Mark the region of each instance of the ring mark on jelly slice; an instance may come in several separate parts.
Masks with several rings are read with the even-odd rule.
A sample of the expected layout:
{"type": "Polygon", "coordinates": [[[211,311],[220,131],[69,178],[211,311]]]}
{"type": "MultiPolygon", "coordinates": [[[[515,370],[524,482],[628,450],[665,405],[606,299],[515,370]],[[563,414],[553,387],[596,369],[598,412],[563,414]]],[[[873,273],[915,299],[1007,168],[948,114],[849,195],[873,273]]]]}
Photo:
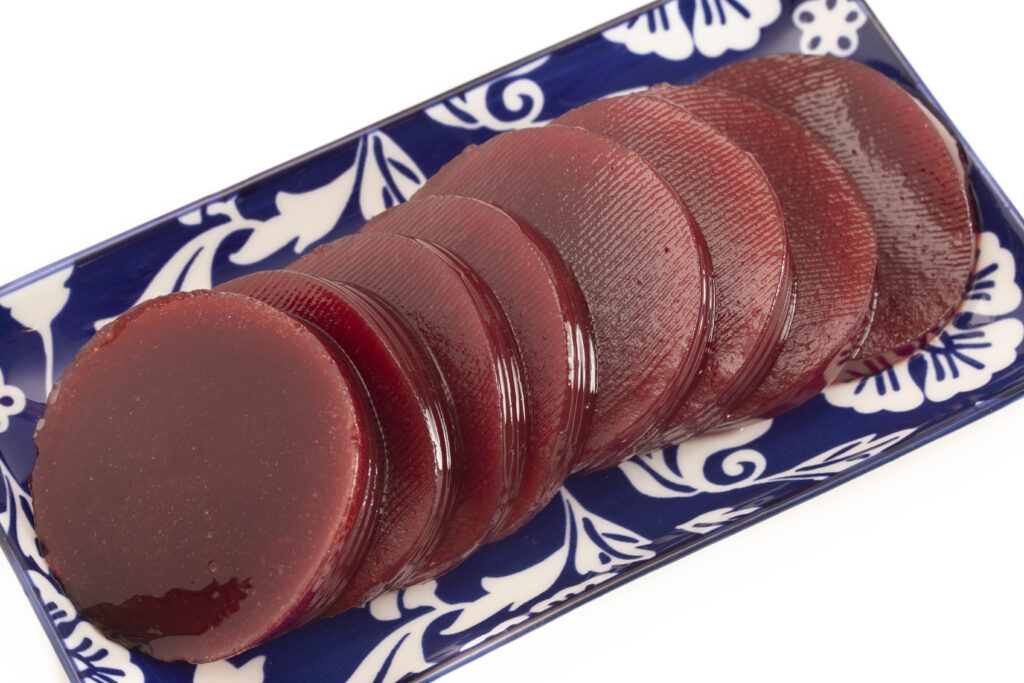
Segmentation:
{"type": "Polygon", "coordinates": [[[759,162],[775,190],[784,215],[793,261],[795,286],[793,315],[787,336],[768,374],[746,399],[730,408],[730,421],[773,416],[812,397],[836,377],[871,307],[876,255],[874,229],[868,210],[853,180],[827,148],[796,121],[757,102],[730,92],[696,86],[681,87],[655,86],[652,93],[685,108],[724,133],[759,162]]]}
{"type": "Polygon", "coordinates": [[[515,342],[501,309],[479,277],[453,254],[423,241],[389,233],[352,235],[323,246],[291,265],[289,269],[360,286],[378,295],[406,317],[434,355],[452,393],[463,448],[454,455],[461,488],[453,516],[438,547],[408,581],[421,580],[447,571],[480,545],[508,516],[521,482],[521,450],[525,429],[521,373],[515,342]]]}
{"type": "Polygon", "coordinates": [[[639,452],[692,436],[718,424],[725,416],[727,409],[755,386],[769,369],[789,313],[792,288],[792,270],[783,216],[773,190],[756,160],[703,121],[666,100],[646,95],[632,95],[592,102],[565,114],[555,122],[584,128],[635,150],[667,179],[690,210],[708,245],[716,287],[713,332],[700,378],[679,401],[675,410],[639,452]]]}
{"type": "Polygon", "coordinates": [[[379,216],[362,227],[362,232],[389,232],[427,239],[453,251],[467,262],[489,285],[503,308],[521,350],[529,415],[529,436],[525,450],[525,485],[508,520],[493,536],[504,537],[519,527],[549,502],[564,481],[579,450],[588,422],[592,388],[588,380],[592,376],[593,344],[586,305],[574,280],[551,245],[528,225],[493,205],[466,197],[448,196],[414,199],[379,216]]]}
{"type": "Polygon", "coordinates": [[[733,64],[710,74],[699,82],[752,97],[791,116],[823,140],[854,178],[870,209],[878,237],[877,306],[862,348],[846,365],[847,375],[864,374],[886,367],[924,345],[951,318],[963,296],[973,268],[974,248],[974,219],[962,160],[956,149],[950,150],[950,137],[912,95],[874,69],[850,60],[808,55],[776,55],[733,64]]]}
{"type": "Polygon", "coordinates": [[[392,309],[377,297],[359,289],[291,270],[254,273],[223,284],[216,289],[247,295],[310,322],[334,339],[347,353],[365,382],[384,436],[386,474],[377,529],[367,553],[343,591],[327,612],[328,616],[362,604],[396,582],[436,547],[454,504],[454,474],[451,461],[456,434],[448,390],[432,356],[392,309]]]}
{"type": "Polygon", "coordinates": [[[685,206],[664,179],[636,153],[585,130],[554,125],[504,133],[477,147],[469,147],[435,174],[415,196],[458,194],[488,201],[521,218],[552,242],[577,280],[590,312],[597,350],[597,390],[591,427],[575,470],[584,470],[603,459],[632,450],[674,408],[675,399],[691,385],[703,359],[712,302],[709,256],[685,206]]]}

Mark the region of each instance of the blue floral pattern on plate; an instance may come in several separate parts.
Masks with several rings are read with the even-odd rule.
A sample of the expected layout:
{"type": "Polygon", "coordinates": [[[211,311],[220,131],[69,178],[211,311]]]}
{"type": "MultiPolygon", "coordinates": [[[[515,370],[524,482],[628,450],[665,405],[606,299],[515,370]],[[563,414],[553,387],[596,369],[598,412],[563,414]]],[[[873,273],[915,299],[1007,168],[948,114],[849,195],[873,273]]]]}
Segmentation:
{"type": "Polygon", "coordinates": [[[97,327],[140,300],[171,291],[204,287],[256,270],[280,267],[322,242],[356,231],[365,221],[410,196],[429,175],[464,147],[506,130],[541,124],[586,101],[663,82],[690,83],[717,66],[751,56],[783,52],[829,53],[871,63],[941,111],[863,4],[854,0],[673,0],[606,25],[402,117],[389,120],[0,289],[0,537],[70,675],[94,683],[134,683],[140,681],[394,681],[438,673],[651,567],[847,479],[984,414],[1024,392],[1020,263],[1024,255],[1024,230],[1018,216],[974,157],[969,155],[969,170],[980,222],[977,269],[963,306],[945,330],[921,352],[878,375],[831,388],[790,413],[634,458],[617,469],[571,480],[540,515],[516,535],[483,549],[438,581],[380,597],[365,607],[307,627],[227,661],[197,666],[157,662],[110,642],[78,616],[51,576],[35,538],[27,480],[36,454],[30,438],[53,380],[97,327]]]}
{"type": "Polygon", "coordinates": [[[851,56],[858,48],[858,31],[867,21],[867,15],[854,0],[807,0],[796,7],[793,13],[793,22],[802,32],[800,43],[800,51],[807,54],[829,54],[841,57],[851,56]]]}

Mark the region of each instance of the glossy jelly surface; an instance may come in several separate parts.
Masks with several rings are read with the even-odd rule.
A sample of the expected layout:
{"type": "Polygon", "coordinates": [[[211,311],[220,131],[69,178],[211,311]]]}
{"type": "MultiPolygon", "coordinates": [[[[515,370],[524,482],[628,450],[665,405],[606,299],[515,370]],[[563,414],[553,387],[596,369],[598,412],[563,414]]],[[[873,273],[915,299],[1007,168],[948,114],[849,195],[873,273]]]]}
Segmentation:
{"type": "Polygon", "coordinates": [[[871,217],[856,184],[831,152],[798,122],[762,104],[730,92],[694,86],[675,88],[658,86],[652,91],[709,122],[754,156],[765,171],[780,201],[791,246],[796,283],[792,321],[783,345],[768,375],[746,400],[730,409],[730,420],[774,416],[811,398],[836,377],[860,334],[871,307],[876,258],[876,244],[871,217]]]}
{"type": "Polygon", "coordinates": [[[100,330],[82,349],[51,392],[47,412],[35,433],[39,454],[32,480],[37,530],[55,576],[84,615],[115,638],[164,660],[210,661],[227,657],[319,616],[334,600],[364,549],[375,504],[379,434],[359,379],[339,348],[304,323],[265,304],[233,293],[201,291],[166,296],[141,304],[100,330]]]}
{"type": "Polygon", "coordinates": [[[972,271],[975,245],[973,219],[963,163],[949,136],[917,100],[878,71],[851,60],[805,55],[778,55],[739,62],[712,73],[699,83],[745,94],[793,117],[822,139],[853,177],[871,210],[878,237],[878,261],[875,312],[862,347],[846,366],[851,375],[870,373],[912,353],[934,335],[951,318],[961,300],[972,271]]]}
{"type": "Polygon", "coordinates": [[[757,385],[771,366],[790,315],[792,268],[782,212],[769,181],[753,157],[703,121],[666,100],[645,94],[598,100],[570,111],[555,122],[580,127],[605,136],[637,152],[671,184],[689,209],[709,248],[715,284],[715,305],[712,335],[700,377],[642,451],[692,436],[720,423],[729,408],[757,385]]]}
{"type": "Polygon", "coordinates": [[[350,235],[317,249],[292,264],[289,269],[363,287],[387,301],[409,321],[435,357],[452,394],[462,447],[455,452],[454,465],[459,487],[455,506],[439,545],[413,574],[417,580],[444,572],[486,541],[506,520],[522,487],[522,452],[526,429],[521,367],[514,338],[498,302],[477,274],[450,252],[421,240],[386,233],[350,235]]]}
{"type": "Polygon", "coordinates": [[[395,207],[370,221],[362,228],[362,232],[392,232],[426,239],[449,249],[472,267],[490,287],[504,310],[519,345],[523,365],[529,423],[528,437],[524,450],[524,484],[513,511],[495,538],[507,535],[526,522],[548,502],[567,477],[589,423],[594,359],[593,339],[587,309],[578,286],[551,245],[529,225],[492,205],[467,197],[449,196],[418,199],[395,207]]]}
{"type": "Polygon", "coordinates": [[[452,400],[432,355],[396,311],[375,295],[363,290],[294,271],[265,271],[241,277],[218,286],[217,290],[245,294],[318,326],[346,352],[363,380],[381,428],[384,445],[384,474],[376,527],[365,556],[327,615],[361,605],[399,580],[408,569],[418,564],[436,545],[451,512],[456,491],[452,461],[457,437],[452,400]]]}
{"type": "Polygon", "coordinates": [[[689,212],[670,185],[634,151],[582,129],[552,125],[504,133],[477,147],[470,147],[438,171],[415,196],[456,194],[475,197],[499,206],[527,222],[554,245],[580,285],[590,313],[597,351],[596,394],[591,427],[574,470],[588,471],[609,458],[632,453],[653,428],[663,422],[695,378],[703,360],[713,302],[708,252],[689,212]]]}

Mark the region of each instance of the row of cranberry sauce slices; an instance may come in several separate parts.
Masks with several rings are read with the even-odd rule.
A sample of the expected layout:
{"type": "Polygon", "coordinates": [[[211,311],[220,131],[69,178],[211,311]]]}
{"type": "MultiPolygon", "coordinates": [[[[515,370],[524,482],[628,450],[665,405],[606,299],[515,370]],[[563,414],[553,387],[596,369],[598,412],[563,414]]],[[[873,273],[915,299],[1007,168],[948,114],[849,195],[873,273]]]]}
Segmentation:
{"type": "Polygon", "coordinates": [[[918,101],[872,69],[840,59],[789,55],[749,60],[718,70],[693,87],[656,86],[646,92],[587,103],[543,127],[504,133],[448,162],[408,203],[391,208],[353,235],[319,247],[284,270],[252,274],[205,291],[168,295],[137,306],[100,331],[82,350],[55,387],[36,435],[39,455],[32,482],[38,531],[54,574],[83,614],[111,636],[164,660],[210,661],[234,654],[316,619],[361,605],[381,593],[439,576],[480,546],[511,534],[548,503],[568,475],[607,468],[634,454],[752,418],[773,416],[810,398],[836,378],[868,374],[913,351],[953,315],[972,270],[973,226],[964,165],[952,139],[918,101]]]}

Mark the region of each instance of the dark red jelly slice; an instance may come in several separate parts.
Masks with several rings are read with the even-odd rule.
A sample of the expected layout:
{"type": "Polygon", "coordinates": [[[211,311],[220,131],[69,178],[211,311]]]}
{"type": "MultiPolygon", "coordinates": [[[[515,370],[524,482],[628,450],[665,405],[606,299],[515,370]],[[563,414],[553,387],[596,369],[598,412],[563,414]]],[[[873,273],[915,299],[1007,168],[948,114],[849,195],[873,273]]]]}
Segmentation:
{"type": "Polygon", "coordinates": [[[364,290],[294,271],[270,271],[251,274],[218,286],[217,290],[245,294],[316,325],[340,345],[362,376],[383,433],[385,473],[378,513],[378,524],[364,558],[334,604],[327,610],[327,616],[361,605],[401,579],[406,570],[422,561],[438,542],[454,502],[453,452],[457,435],[450,395],[434,360],[421,341],[395,311],[378,297],[364,290]]]}
{"type": "Polygon", "coordinates": [[[514,338],[498,302],[479,276],[451,252],[424,241],[394,234],[354,234],[321,247],[292,264],[289,269],[360,286],[382,297],[407,318],[435,357],[452,394],[462,445],[455,453],[454,466],[460,485],[453,514],[437,547],[405,583],[443,573],[489,539],[503,525],[511,511],[522,484],[522,447],[526,436],[521,367],[514,338]]]}
{"type": "Polygon", "coordinates": [[[778,55],[737,63],[708,75],[701,83],[747,95],[792,116],[820,138],[851,173],[870,208],[878,236],[878,261],[875,311],[863,345],[846,367],[853,375],[874,372],[914,351],[933,336],[952,316],[962,298],[973,267],[974,243],[973,218],[963,163],[949,136],[915,98],[877,71],[853,61],[829,57],[797,55],[778,55]]]}
{"type": "Polygon", "coordinates": [[[416,196],[455,194],[475,197],[497,205],[525,220],[552,243],[579,283],[589,310],[596,343],[596,393],[591,426],[574,469],[582,472],[618,455],[632,453],[673,410],[694,379],[703,360],[712,303],[709,256],[703,240],[684,204],[668,183],[635,152],[586,130],[553,125],[504,133],[477,147],[469,147],[429,179],[416,196]]]}
{"type": "Polygon", "coordinates": [[[695,435],[723,421],[727,409],[759,383],[774,360],[782,334],[789,319],[792,288],[792,272],[783,216],[771,186],[755,159],[702,120],[666,100],[645,94],[598,100],[568,112],[554,122],[588,129],[636,151],[672,185],[689,209],[708,246],[714,273],[715,297],[713,332],[700,377],[647,447],[659,446],[695,435]]]}
{"type": "Polygon", "coordinates": [[[396,207],[376,217],[362,228],[363,232],[392,232],[426,239],[451,250],[477,272],[495,294],[505,313],[518,343],[523,365],[529,424],[524,454],[524,485],[510,517],[493,537],[504,537],[524,524],[549,502],[569,474],[587,428],[593,388],[591,384],[594,350],[589,315],[577,285],[551,244],[528,225],[499,208],[479,200],[455,196],[421,198],[396,207]]]}
{"type": "Polygon", "coordinates": [[[333,602],[365,547],[376,502],[376,463],[380,447],[378,429],[360,379],[341,350],[322,333],[277,309],[239,294],[206,291],[165,296],[139,305],[99,331],[81,351],[54,388],[35,437],[39,453],[32,479],[37,531],[55,576],[84,616],[118,640],[164,660],[210,661],[228,657],[319,616],[333,602]]]}
{"type": "Polygon", "coordinates": [[[756,158],[774,188],[785,218],[795,274],[795,304],[788,334],[771,369],[759,386],[740,404],[730,408],[730,421],[773,416],[808,400],[836,377],[870,312],[876,259],[876,247],[872,219],[853,180],[826,146],[794,120],[766,106],[730,92],[694,86],[675,88],[657,85],[651,92],[687,109],[720,130],[756,158]]]}

